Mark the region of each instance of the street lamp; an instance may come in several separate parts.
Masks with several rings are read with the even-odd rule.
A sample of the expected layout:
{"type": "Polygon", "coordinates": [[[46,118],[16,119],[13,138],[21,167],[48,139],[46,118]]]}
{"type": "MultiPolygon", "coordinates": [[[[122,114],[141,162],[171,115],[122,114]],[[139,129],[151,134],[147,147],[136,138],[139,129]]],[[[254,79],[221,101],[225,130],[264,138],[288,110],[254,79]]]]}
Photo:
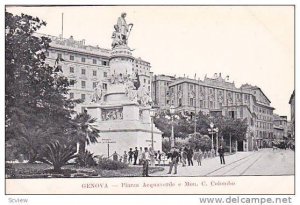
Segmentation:
{"type": "Polygon", "coordinates": [[[151,124],[151,147],[153,151],[154,149],[154,141],[153,126],[154,122],[153,118],[155,117],[155,109],[151,108],[150,110],[151,124]]]}
{"type": "Polygon", "coordinates": [[[171,147],[175,147],[175,142],[174,129],[173,116],[175,113],[175,108],[172,104],[170,107],[171,121],[171,147]]]}
{"type": "Polygon", "coordinates": [[[212,121],[210,124],[210,129],[208,129],[209,132],[212,136],[212,142],[211,149],[214,149],[214,145],[213,140],[214,142],[213,134],[216,133],[216,146],[217,144],[216,149],[216,153],[218,150],[218,134],[219,130],[218,128],[214,128],[214,124],[212,121]]]}
{"type": "Polygon", "coordinates": [[[219,129],[218,128],[214,128],[216,129],[212,129],[215,131],[216,135],[216,156],[218,152],[219,141],[218,143],[218,137],[219,139],[218,135],[219,129]]]}

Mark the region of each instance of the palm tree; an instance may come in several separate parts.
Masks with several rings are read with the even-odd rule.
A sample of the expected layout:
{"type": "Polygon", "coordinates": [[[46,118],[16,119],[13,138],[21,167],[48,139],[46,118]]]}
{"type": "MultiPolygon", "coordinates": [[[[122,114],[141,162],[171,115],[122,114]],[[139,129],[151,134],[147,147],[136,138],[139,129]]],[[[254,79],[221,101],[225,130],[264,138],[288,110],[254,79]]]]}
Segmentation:
{"type": "Polygon", "coordinates": [[[25,126],[23,123],[21,127],[19,130],[20,130],[18,142],[24,149],[23,151],[24,151],[27,156],[29,160],[30,161],[27,162],[32,163],[39,159],[41,153],[41,149],[42,145],[46,143],[50,138],[51,136],[55,134],[55,130],[53,128],[49,127],[45,129],[40,128],[42,127],[36,126],[25,126]]]}
{"type": "Polygon", "coordinates": [[[61,168],[69,163],[69,161],[77,157],[76,153],[76,149],[72,143],[62,143],[58,140],[55,140],[50,143],[43,146],[44,153],[42,158],[40,159],[42,162],[53,166],[53,171],[56,173],[61,173],[61,168]]]}
{"type": "Polygon", "coordinates": [[[95,128],[94,123],[96,122],[96,118],[93,118],[85,112],[77,115],[74,120],[76,124],[76,133],[74,133],[76,137],[76,140],[79,145],[78,153],[83,155],[86,150],[86,145],[88,145],[91,143],[96,143],[99,136],[99,130],[95,128]]]}

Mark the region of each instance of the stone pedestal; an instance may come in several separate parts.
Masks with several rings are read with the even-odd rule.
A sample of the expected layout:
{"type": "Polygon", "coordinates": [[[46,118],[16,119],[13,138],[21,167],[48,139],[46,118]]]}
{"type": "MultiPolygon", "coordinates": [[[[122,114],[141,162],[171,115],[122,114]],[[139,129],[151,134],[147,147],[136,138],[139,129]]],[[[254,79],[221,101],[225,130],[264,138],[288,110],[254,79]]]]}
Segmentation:
{"type": "Polygon", "coordinates": [[[107,86],[107,90],[105,95],[101,97],[99,101],[84,105],[84,109],[86,109],[88,114],[97,119],[97,120],[94,126],[100,130],[100,137],[98,139],[98,143],[92,144],[87,147],[94,155],[101,155],[106,156],[116,152],[121,155],[126,151],[128,152],[130,148],[135,149],[135,147],[151,147],[152,143],[152,131],[153,133],[153,142],[155,151],[162,150],[162,132],[154,126],[151,130],[150,106],[148,101],[150,96],[142,89],[134,87],[134,80],[136,76],[132,73],[132,68],[133,58],[130,50],[126,45],[117,47],[112,50],[112,56],[110,60],[110,82],[107,86]]]}

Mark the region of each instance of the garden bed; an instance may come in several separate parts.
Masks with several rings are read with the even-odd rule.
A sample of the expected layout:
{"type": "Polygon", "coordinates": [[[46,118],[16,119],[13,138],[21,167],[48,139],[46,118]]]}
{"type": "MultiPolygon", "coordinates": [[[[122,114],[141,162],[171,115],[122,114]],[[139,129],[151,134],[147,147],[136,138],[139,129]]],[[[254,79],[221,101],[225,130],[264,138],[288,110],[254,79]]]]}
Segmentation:
{"type": "MultiPolygon", "coordinates": [[[[49,165],[41,163],[36,163],[32,164],[26,163],[16,163],[12,164],[8,163],[5,167],[6,167],[6,178],[15,178],[19,179],[28,178],[80,178],[103,177],[131,177],[136,176],[134,177],[142,176],[142,166],[132,166],[121,169],[115,170],[107,170],[103,169],[98,166],[89,168],[79,167],[72,165],[68,165],[63,167],[60,173],[53,172],[52,167],[49,165]]],[[[149,167],[149,174],[159,171],[163,171],[165,169],[162,167],[149,167]]]]}

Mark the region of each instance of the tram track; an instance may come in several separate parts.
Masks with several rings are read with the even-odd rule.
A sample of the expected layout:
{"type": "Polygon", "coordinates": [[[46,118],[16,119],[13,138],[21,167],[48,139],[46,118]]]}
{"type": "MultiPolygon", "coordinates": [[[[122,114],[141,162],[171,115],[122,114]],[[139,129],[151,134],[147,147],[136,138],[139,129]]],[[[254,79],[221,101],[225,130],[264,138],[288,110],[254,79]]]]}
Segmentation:
{"type": "MultiPolygon", "coordinates": [[[[233,171],[237,168],[246,164],[247,163],[249,163],[249,158],[256,154],[257,153],[253,153],[253,154],[247,156],[239,159],[223,166],[210,172],[203,176],[225,176],[229,173],[233,171]],[[222,170],[225,170],[223,173],[222,170]],[[215,174],[218,173],[220,174],[215,174]]],[[[237,174],[237,175],[241,175],[244,173],[251,167],[261,158],[263,154],[262,153],[257,157],[255,158],[253,162],[251,162],[249,166],[247,166],[245,170],[243,170],[241,174],[237,174]]]]}

